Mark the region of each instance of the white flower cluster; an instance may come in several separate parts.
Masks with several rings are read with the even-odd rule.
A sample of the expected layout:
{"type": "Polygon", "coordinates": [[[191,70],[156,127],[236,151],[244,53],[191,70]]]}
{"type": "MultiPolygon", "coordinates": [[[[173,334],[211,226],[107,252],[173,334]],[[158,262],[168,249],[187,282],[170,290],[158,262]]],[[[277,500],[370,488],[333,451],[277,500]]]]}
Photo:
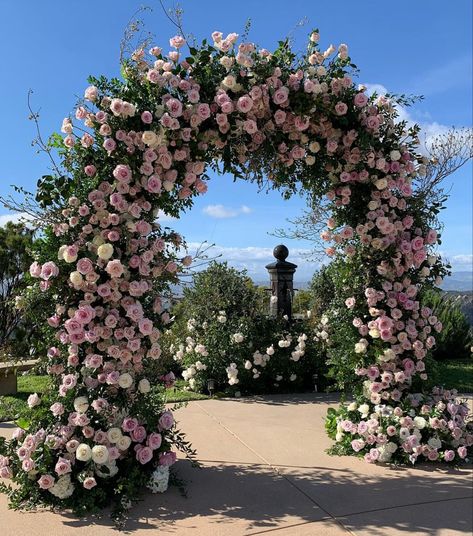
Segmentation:
{"type": "Polygon", "coordinates": [[[231,363],[226,369],[228,380],[229,385],[234,385],[239,383],[238,374],[238,369],[236,363],[231,363]]]}
{"type": "Polygon", "coordinates": [[[71,481],[71,477],[69,473],[65,475],[61,476],[49,490],[52,494],[60,499],[64,499],[69,497],[73,494],[74,490],[74,485],[71,481]]]}
{"type": "Polygon", "coordinates": [[[150,479],[147,486],[153,493],[161,493],[165,492],[168,488],[169,478],[169,466],[163,465],[159,465],[151,475],[150,479]]]}
{"type": "Polygon", "coordinates": [[[305,334],[301,334],[298,338],[298,343],[293,351],[292,350],[291,356],[291,360],[295,361],[295,362],[299,361],[301,357],[303,357],[305,353],[305,349],[306,345],[305,342],[307,339],[307,335],[305,334]]]}
{"type": "Polygon", "coordinates": [[[324,342],[328,343],[329,341],[329,337],[328,328],[329,320],[327,316],[323,315],[316,329],[315,334],[314,340],[318,342],[324,342]]]}
{"type": "Polygon", "coordinates": [[[219,315],[217,317],[217,321],[221,323],[225,323],[227,322],[227,318],[226,313],[225,311],[219,311],[219,315]]]}
{"type": "Polygon", "coordinates": [[[191,365],[186,369],[182,373],[184,380],[188,382],[191,389],[195,389],[195,376],[198,372],[203,371],[207,369],[206,365],[200,361],[198,361],[191,365]]]}
{"type": "Polygon", "coordinates": [[[244,336],[243,334],[238,332],[232,335],[232,341],[236,343],[240,343],[243,342],[244,338],[244,336]]]}

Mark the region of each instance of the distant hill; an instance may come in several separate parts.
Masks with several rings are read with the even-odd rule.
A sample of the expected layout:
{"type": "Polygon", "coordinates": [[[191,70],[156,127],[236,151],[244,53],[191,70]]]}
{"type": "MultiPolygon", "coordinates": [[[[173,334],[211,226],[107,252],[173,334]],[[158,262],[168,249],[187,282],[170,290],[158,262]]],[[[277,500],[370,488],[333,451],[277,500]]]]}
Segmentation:
{"type": "Polygon", "coordinates": [[[456,271],[450,276],[445,278],[441,288],[445,291],[473,291],[473,272],[469,271],[456,271]]]}

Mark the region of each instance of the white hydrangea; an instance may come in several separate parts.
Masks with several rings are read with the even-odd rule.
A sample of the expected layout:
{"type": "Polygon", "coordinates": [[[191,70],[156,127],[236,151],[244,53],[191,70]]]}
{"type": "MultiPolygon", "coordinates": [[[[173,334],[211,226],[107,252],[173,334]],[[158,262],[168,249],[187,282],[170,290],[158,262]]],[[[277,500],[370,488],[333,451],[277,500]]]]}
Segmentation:
{"type": "Polygon", "coordinates": [[[71,480],[70,473],[60,477],[53,486],[48,491],[60,499],[64,499],[69,497],[73,494],[74,490],[74,486],[71,480]]]}
{"type": "Polygon", "coordinates": [[[159,465],[151,475],[150,479],[147,486],[153,493],[161,493],[165,492],[168,488],[169,480],[169,467],[164,465],[159,465]]]}

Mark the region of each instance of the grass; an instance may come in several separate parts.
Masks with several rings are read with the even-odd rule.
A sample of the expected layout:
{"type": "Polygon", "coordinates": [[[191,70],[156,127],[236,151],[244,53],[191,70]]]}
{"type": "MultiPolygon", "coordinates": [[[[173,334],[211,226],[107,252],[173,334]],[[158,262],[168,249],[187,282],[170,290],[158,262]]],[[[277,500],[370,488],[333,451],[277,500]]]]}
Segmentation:
{"type": "Polygon", "coordinates": [[[436,383],[440,384],[449,389],[456,388],[459,393],[473,393],[473,359],[469,359],[465,360],[447,360],[437,362],[437,369],[435,372],[436,383]]]}
{"type": "MultiPolygon", "coordinates": [[[[27,407],[27,399],[30,394],[35,393],[42,394],[49,386],[49,376],[31,375],[22,375],[17,378],[18,393],[14,395],[10,395],[0,396],[0,422],[16,419],[21,412],[27,407]]],[[[167,390],[165,400],[166,403],[178,403],[196,400],[203,400],[209,397],[203,394],[183,390],[184,382],[178,381],[175,387],[167,390]]]]}
{"type": "MultiPolygon", "coordinates": [[[[27,407],[26,401],[29,395],[35,392],[39,394],[43,392],[47,389],[49,381],[49,376],[26,375],[18,376],[18,394],[9,396],[0,396],[0,421],[12,420],[18,417],[19,413],[27,407]]],[[[466,360],[448,360],[437,362],[435,373],[436,383],[450,389],[455,388],[461,393],[473,393],[473,359],[466,360]]],[[[203,400],[209,398],[207,395],[184,390],[184,383],[179,379],[175,387],[167,390],[165,401],[167,403],[177,403],[198,400],[203,400]]],[[[217,393],[214,398],[219,398],[217,393]]]]}

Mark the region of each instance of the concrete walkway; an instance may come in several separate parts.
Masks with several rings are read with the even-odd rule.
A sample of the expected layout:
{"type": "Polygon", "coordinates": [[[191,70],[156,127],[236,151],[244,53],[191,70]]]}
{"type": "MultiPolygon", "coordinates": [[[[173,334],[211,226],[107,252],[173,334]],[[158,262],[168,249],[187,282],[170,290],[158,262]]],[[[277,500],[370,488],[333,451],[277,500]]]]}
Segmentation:
{"type": "MultiPolygon", "coordinates": [[[[472,470],[466,468],[458,470],[432,466],[400,469],[371,465],[350,457],[330,457],[324,451],[331,444],[324,432],[323,419],[328,406],[337,402],[330,395],[275,396],[249,400],[210,400],[193,402],[175,414],[197,451],[202,469],[192,469],[187,461],[179,461],[177,467],[180,477],[186,481],[188,497],[183,497],[175,487],[163,495],[146,495],[143,501],[133,509],[128,526],[129,532],[136,535],[215,536],[338,536],[350,534],[361,536],[455,536],[468,536],[472,534],[472,470]]],[[[0,495],[0,536],[105,536],[116,534],[108,518],[79,520],[69,516],[49,513],[20,513],[7,510],[5,497],[0,495]]],[[[0,431],[8,432],[8,424],[0,425],[0,431]]]]}

